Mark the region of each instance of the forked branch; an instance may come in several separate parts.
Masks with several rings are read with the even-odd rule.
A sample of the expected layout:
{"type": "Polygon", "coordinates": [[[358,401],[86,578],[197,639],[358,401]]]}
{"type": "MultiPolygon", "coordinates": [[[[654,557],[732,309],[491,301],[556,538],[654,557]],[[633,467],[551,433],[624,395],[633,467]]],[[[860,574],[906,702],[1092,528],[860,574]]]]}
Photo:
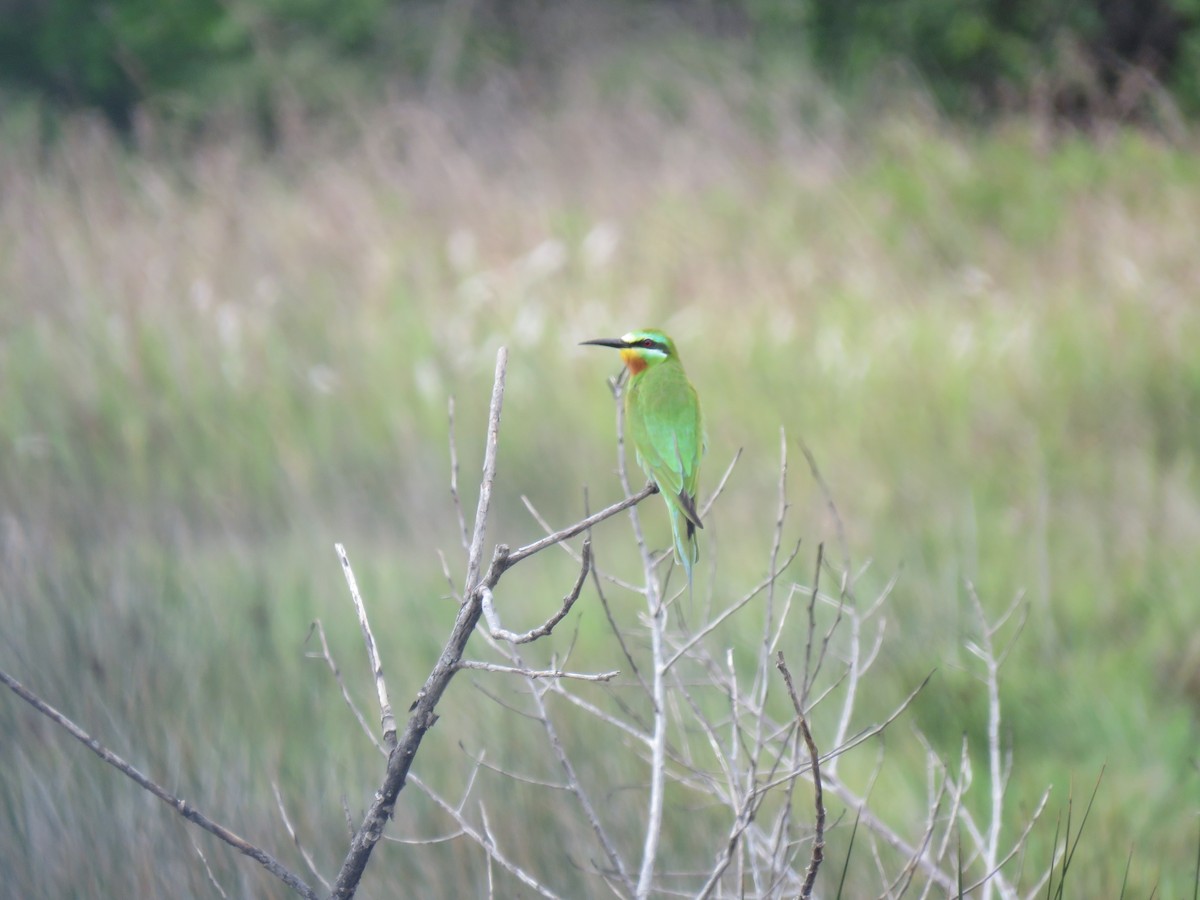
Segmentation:
{"type": "Polygon", "coordinates": [[[486,528],[496,474],[496,462],[507,359],[506,348],[499,348],[490,407],[479,500],[470,545],[463,599],[450,634],[442,652],[410,707],[409,717],[389,757],[383,781],[352,841],[335,883],[331,898],[343,900],[353,897],[372,852],[382,835],[424,736],[437,720],[436,707],[453,676],[461,670],[465,648],[482,615],[485,593],[492,592],[505,572],[520,561],[546,548],[584,532],[599,522],[635,505],[655,491],[652,485],[567,528],[513,551],[503,544],[497,545],[487,570],[480,576],[486,528]]]}

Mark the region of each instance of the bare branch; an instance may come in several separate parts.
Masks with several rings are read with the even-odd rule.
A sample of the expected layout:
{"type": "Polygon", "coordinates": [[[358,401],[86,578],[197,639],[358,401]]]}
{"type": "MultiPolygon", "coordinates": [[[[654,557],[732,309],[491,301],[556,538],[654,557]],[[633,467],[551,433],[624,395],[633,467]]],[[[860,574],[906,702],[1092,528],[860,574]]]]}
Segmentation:
{"type": "MultiPolygon", "coordinates": [[[[498,433],[502,405],[507,353],[502,346],[497,354],[496,372],[489,415],[489,424],[475,533],[472,540],[464,598],[447,643],[411,707],[404,733],[391,749],[384,780],[355,835],[338,875],[332,895],[333,900],[347,900],[354,896],[366,865],[387,821],[391,817],[398,794],[403,787],[420,743],[437,718],[434,710],[455,672],[468,640],[481,615],[481,601],[476,586],[484,537],[484,528],[495,476],[498,433]]],[[[507,555],[507,548],[498,547],[489,574],[492,587],[503,572],[502,561],[507,555]]]]}
{"type": "MultiPolygon", "coordinates": [[[[522,494],[520,498],[522,503],[531,516],[547,534],[553,533],[555,530],[537,508],[526,494],[522,494]]],[[[581,555],[577,553],[566,543],[559,544],[564,552],[577,562],[581,561],[581,555]]],[[[585,512],[587,505],[585,501],[585,512]]]]}
{"type": "Polygon", "coordinates": [[[552,689],[570,703],[590,714],[600,721],[607,723],[644,746],[649,747],[652,739],[650,734],[639,730],[618,717],[603,710],[575,694],[566,691],[556,682],[551,685],[552,689]]]}
{"type": "Polygon", "coordinates": [[[204,854],[199,845],[189,833],[189,839],[193,847],[200,859],[204,867],[206,875],[210,883],[220,896],[226,900],[228,896],[224,889],[217,880],[204,854]]]}
{"type": "Polygon", "coordinates": [[[407,846],[431,846],[450,842],[465,836],[470,837],[464,829],[460,828],[447,834],[424,838],[400,838],[390,835],[384,835],[383,839],[391,843],[399,844],[407,846]]]}
{"type": "Polygon", "coordinates": [[[456,667],[460,670],[474,670],[519,675],[533,679],[568,679],[592,682],[607,682],[619,675],[621,671],[615,670],[599,673],[581,673],[565,671],[556,669],[536,670],[527,668],[504,665],[482,661],[466,660],[461,660],[456,667]]]}
{"type": "Polygon", "coordinates": [[[470,551],[470,542],[458,488],[458,478],[459,466],[457,454],[455,427],[455,401],[452,395],[448,401],[448,432],[449,452],[451,468],[450,491],[459,529],[461,544],[464,551],[470,551]]]}
{"type": "Polygon", "coordinates": [[[774,629],[774,606],[776,585],[780,571],[777,566],[787,511],[789,507],[787,500],[787,443],[785,430],[781,427],[779,431],[780,447],[779,479],[777,488],[778,502],[775,524],[769,558],[768,572],[772,575],[767,581],[762,644],[762,649],[759,654],[758,689],[758,700],[760,707],[764,707],[769,685],[768,669],[770,657],[769,647],[774,629]]]}
{"type": "Polygon", "coordinates": [[[1048,787],[1044,792],[1037,806],[1020,834],[1007,854],[996,863],[996,870],[988,871],[979,879],[964,890],[965,895],[972,893],[985,882],[994,876],[995,872],[1007,864],[1015,855],[1023,850],[1034,826],[1040,818],[1047,804],[1051,794],[1052,788],[1048,787]]]}
{"type": "Polygon", "coordinates": [[[459,604],[463,604],[463,598],[449,570],[449,565],[444,554],[440,548],[437,552],[444,577],[448,584],[450,592],[450,596],[456,600],[459,604]]]}
{"type": "MultiPolygon", "coordinates": [[[[464,817],[460,811],[449,803],[415,774],[410,774],[409,781],[419,789],[454,820],[464,834],[485,850],[489,859],[494,861],[511,874],[540,895],[551,900],[557,900],[558,895],[539,882],[523,869],[511,861],[499,850],[489,832],[481,833],[464,817]]],[[[484,820],[486,829],[486,814],[484,820]]]]}
{"type": "Polygon", "coordinates": [[[992,638],[996,631],[988,621],[981,602],[973,584],[967,581],[967,589],[980,622],[981,648],[968,643],[968,647],[984,663],[988,702],[988,747],[991,812],[985,843],[981,847],[984,865],[987,870],[995,873],[997,878],[987,880],[983,886],[983,899],[988,900],[997,886],[1006,897],[1011,891],[997,870],[1004,787],[1001,772],[1002,751],[1000,745],[1000,733],[1001,713],[998,675],[1000,663],[995,653],[992,638]]]}
{"type": "Polygon", "coordinates": [[[666,708],[664,632],[668,613],[666,606],[658,601],[655,575],[648,554],[643,553],[650,621],[652,667],[653,731],[651,745],[650,796],[648,802],[646,829],[642,860],[637,886],[637,898],[645,898],[650,894],[661,832],[665,786],[665,763],[667,719],[666,708]]]}
{"type": "Polygon", "coordinates": [[[933,674],[932,670],[892,711],[886,718],[874,725],[861,731],[844,743],[837,746],[826,754],[823,758],[827,760],[835,759],[855,747],[869,739],[881,733],[907,709],[928,684],[933,674]]]}
{"type": "Polygon", "coordinates": [[[763,796],[756,792],[750,792],[736,810],[733,824],[721,853],[708,878],[696,895],[697,900],[707,900],[712,894],[722,876],[732,861],[736,849],[743,834],[751,823],[763,796]]]}
{"type": "Polygon", "coordinates": [[[649,496],[658,492],[657,486],[652,482],[644,486],[642,490],[568,527],[508,553],[505,569],[525,558],[546,548],[584,532],[600,522],[624,510],[632,508],[649,496]]]}
{"type": "MultiPolygon", "coordinates": [[[[618,626],[610,608],[603,586],[597,574],[596,567],[592,568],[592,580],[611,631],[616,639],[630,670],[648,698],[651,694],[651,691],[630,651],[621,630],[618,626]]],[[[630,717],[634,719],[638,725],[645,727],[639,717],[629,711],[630,717]]]]}
{"type": "MultiPolygon", "coordinates": [[[[352,840],[332,893],[332,900],[348,900],[353,897],[374,847],[380,839],[384,825],[391,816],[399,793],[410,776],[412,762],[425,735],[437,720],[436,707],[454,675],[458,672],[465,648],[482,615],[483,590],[493,590],[505,572],[519,561],[555,543],[581,533],[600,521],[633,506],[654,491],[651,487],[557,533],[513,552],[503,544],[497,545],[486,573],[479,576],[486,521],[495,479],[497,446],[504,389],[506,351],[502,347],[497,355],[496,378],[493,389],[480,495],[467,572],[467,588],[450,634],[442,652],[412,704],[404,730],[390,754],[384,779],[352,840]]],[[[620,859],[589,804],[588,815],[610,858],[620,871],[620,859]]],[[[551,728],[543,708],[539,714],[546,728],[551,728]]],[[[569,768],[569,762],[558,746],[559,759],[569,768]]],[[[534,696],[540,704],[540,696],[534,691],[534,696]]]]}
{"type": "MultiPolygon", "coordinates": [[[[527,496],[522,495],[521,500],[526,509],[534,519],[548,535],[554,532],[555,530],[527,496]]],[[[641,588],[609,573],[601,573],[593,566],[593,573],[615,585],[636,594],[643,593],[641,588]]],[[[581,562],[581,554],[574,551],[572,547],[564,541],[559,544],[565,553],[577,562],[581,562]]]]}
{"type": "Polygon", "coordinates": [[[700,510],[701,517],[706,517],[712,506],[724,491],[728,481],[742,454],[743,448],[738,448],[723,474],[716,487],[703,504],[700,510]]]}
{"type": "Polygon", "coordinates": [[[346,551],[342,544],[336,543],[335,548],[340,560],[362,630],[369,662],[375,683],[377,695],[381,710],[381,723],[384,744],[390,749],[394,747],[396,742],[396,724],[389,699],[381,661],[378,650],[346,551]]]}
{"type": "MultiPolygon", "coordinates": [[[[522,784],[558,791],[569,791],[569,786],[560,782],[554,782],[535,778],[506,769],[486,761],[482,753],[477,757],[471,757],[476,764],[476,768],[482,768],[522,784]]],[[[460,743],[460,748],[465,750],[460,743]]]]}
{"type": "MultiPolygon", "coordinates": [[[[779,449],[780,455],[778,489],[778,502],[768,564],[768,577],[766,581],[766,601],[764,606],[761,645],[758,655],[752,694],[758,707],[758,714],[755,719],[752,756],[756,761],[762,753],[767,716],[767,703],[771,688],[770,665],[771,654],[770,649],[774,631],[775,601],[776,586],[780,572],[777,566],[787,511],[787,442],[784,427],[779,428],[779,449]]],[[[795,553],[788,558],[794,559],[795,553]]]]}
{"type": "Polygon", "coordinates": [[[482,559],[487,517],[495,480],[498,439],[506,372],[507,354],[506,348],[501,347],[497,354],[493,391],[491,400],[481,483],[476,514],[469,551],[467,572],[463,591],[464,597],[469,596],[478,582],[482,559]]]}
{"type": "Polygon", "coordinates": [[[590,541],[585,540],[583,545],[580,572],[572,590],[563,598],[562,607],[543,624],[523,634],[519,634],[503,629],[494,608],[492,591],[486,589],[482,592],[483,614],[493,638],[515,644],[528,643],[550,634],[555,626],[567,615],[579,597],[583,584],[591,565],[590,541]]]}
{"type": "MultiPolygon", "coordinates": [[[[364,732],[380,752],[386,755],[386,751],[349,694],[339,669],[331,654],[321,620],[315,619],[311,630],[318,634],[322,647],[322,656],[327,663],[339,686],[344,700],[356,718],[364,732]]],[[[307,654],[311,657],[315,657],[315,654],[307,654]]]]}
{"type": "Polygon", "coordinates": [[[180,815],[217,837],[241,853],[255,860],[291,889],[309,900],[317,900],[317,894],[309,885],[263,850],[251,844],[225,827],[211,820],[188,802],[173,795],[84,731],[71,720],[6,673],[0,670],[0,680],[22,699],[43,715],[52,720],[99,757],[171,807],[180,815]]]}
{"type": "Polygon", "coordinates": [[[843,557],[842,566],[842,586],[845,587],[848,579],[850,560],[849,548],[844,525],[830,489],[819,469],[814,455],[802,439],[797,440],[807,461],[812,475],[823,495],[829,512],[834,521],[839,547],[843,557]]]}
{"type": "MultiPolygon", "coordinates": [[[[802,688],[802,703],[807,704],[810,691],[819,670],[820,660],[818,660],[818,669],[814,670],[811,665],[811,655],[813,636],[816,630],[815,607],[819,590],[820,574],[824,552],[824,543],[820,542],[817,548],[817,555],[812,586],[808,606],[808,627],[805,645],[804,668],[804,676],[802,688]]],[[[828,643],[828,637],[822,648],[828,643]]]]}
{"type": "Polygon", "coordinates": [[[288,816],[278,784],[272,780],[272,788],[283,823],[287,832],[310,871],[328,892],[331,888],[330,883],[322,876],[310,854],[301,842],[288,816]]]}
{"type": "MultiPolygon", "coordinates": [[[[537,714],[556,758],[564,773],[569,791],[574,795],[614,870],[628,890],[632,892],[633,886],[620,853],[600,818],[574,766],[564,748],[548,712],[541,692],[535,689],[530,693],[537,708],[537,714]]],[[[515,650],[511,650],[512,657],[519,663],[520,659],[515,650]]]]}
{"type": "Polygon", "coordinates": [[[801,548],[798,541],[781,569],[770,573],[760,582],[709,623],[705,625],[703,629],[690,636],[666,662],[664,668],[669,669],[690,651],[697,644],[729,618],[767,588],[795,558],[801,548]]]}
{"type": "Polygon", "coordinates": [[[957,886],[955,879],[941,869],[932,861],[918,853],[917,848],[907,842],[868,807],[866,799],[857,795],[838,779],[825,775],[823,779],[824,786],[855,811],[861,823],[870,831],[907,858],[916,858],[922,870],[943,889],[957,896],[957,886]]]}
{"type": "Polygon", "coordinates": [[[825,815],[820,767],[819,754],[785,660],[783,652],[778,651],[776,664],[784,679],[796,713],[798,724],[810,757],[815,796],[815,832],[810,859],[800,896],[807,899],[811,896],[818,870],[823,860],[825,815]]]}

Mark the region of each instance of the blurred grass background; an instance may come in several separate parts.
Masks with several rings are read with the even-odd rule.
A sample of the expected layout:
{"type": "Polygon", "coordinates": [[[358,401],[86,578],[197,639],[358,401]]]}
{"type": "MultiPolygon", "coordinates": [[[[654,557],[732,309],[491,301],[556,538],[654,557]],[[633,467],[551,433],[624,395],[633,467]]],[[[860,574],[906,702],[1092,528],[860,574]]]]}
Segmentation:
{"type": "MultiPolygon", "coordinates": [[[[738,447],[745,454],[707,524],[698,586],[719,605],[764,573],[775,514],[779,427],[791,438],[791,537],[833,542],[834,528],[794,441],[811,447],[835,495],[855,561],[875,560],[865,582],[880,587],[898,571],[886,646],[861,710],[864,725],[937,669],[930,687],[891,732],[873,808],[921,830],[926,776],[914,724],[952,759],[965,733],[977,755],[985,749],[986,697],[961,647],[975,626],[964,586],[970,580],[993,612],[1024,590],[1032,616],[1003,674],[1004,740],[1013,753],[1008,823],[1015,835],[1047,784],[1055,814],[1106,771],[1067,889],[1073,896],[1117,896],[1132,852],[1125,896],[1192,896],[1200,801],[1200,554],[1200,253],[1200,165],[1196,138],[1115,127],[1100,137],[1056,132],[1034,117],[1007,118],[983,130],[944,119],[918,92],[870,109],[843,105],[819,80],[751,76],[739,61],[685,52],[569,67],[553,103],[521,104],[518,89],[350,105],[334,120],[292,115],[284,139],[266,149],[250,128],[214,128],[184,146],[146,124],[132,142],[85,115],[62,119],[53,143],[18,118],[5,123],[0,193],[0,664],[162,783],[299,869],[271,794],[277,780],[303,840],[331,875],[346,845],[345,801],[357,822],[383,764],[358,732],[307,632],[318,617],[362,706],[371,702],[359,636],[331,544],[345,542],[370,608],[398,709],[424,678],[455,615],[436,551],[464,570],[448,491],[447,398],[455,396],[465,508],[472,510],[496,348],[511,352],[491,539],[517,545],[541,534],[519,501],[524,494],[557,525],[618,497],[608,376],[617,361],[577,341],[659,324],[674,336],[705,405],[711,439],[704,479],[710,489],[738,447]]],[[[281,889],[11,700],[0,705],[0,863],[9,897],[211,895],[193,840],[233,896],[282,896],[281,889]]],[[[530,724],[498,708],[459,677],[414,771],[451,792],[478,752],[517,768],[543,740],[530,724]]],[[[557,873],[569,895],[588,883],[560,860],[587,866],[587,828],[501,777],[482,777],[478,790],[524,830],[513,855],[557,873]]],[[[361,895],[474,896],[486,877],[479,852],[458,844],[381,849],[361,895]]],[[[504,579],[506,624],[541,621],[572,581],[570,560],[544,555],[504,579]]],[[[580,654],[599,669],[620,665],[593,598],[584,596],[580,654]]],[[[577,750],[595,782],[626,793],[641,779],[579,733],[577,750]]],[[[717,813],[668,821],[668,856],[724,833],[717,813]]],[[[414,790],[403,793],[395,832],[424,836],[449,827],[414,790]]],[[[623,525],[612,521],[595,534],[602,565],[635,566],[623,525]]],[[[1025,865],[1030,874],[1049,860],[1054,822],[1040,826],[1025,865]]],[[[666,519],[652,503],[645,514],[652,541],[665,546],[666,519]]]]}

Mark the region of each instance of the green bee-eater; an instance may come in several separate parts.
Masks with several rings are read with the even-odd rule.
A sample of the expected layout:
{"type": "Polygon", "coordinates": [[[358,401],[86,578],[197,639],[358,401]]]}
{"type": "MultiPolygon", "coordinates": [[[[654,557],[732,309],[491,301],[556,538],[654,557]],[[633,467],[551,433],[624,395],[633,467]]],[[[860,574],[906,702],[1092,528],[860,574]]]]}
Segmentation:
{"type": "Polygon", "coordinates": [[[699,467],[706,441],[697,393],[687,378],[673,341],[658,329],[632,331],[619,339],[594,339],[582,343],[618,348],[628,370],[629,380],[624,393],[625,417],[639,465],[657,485],[670,514],[676,558],[685,569],[690,587],[693,564],[699,559],[695,530],[703,527],[695,505],[699,467]]]}

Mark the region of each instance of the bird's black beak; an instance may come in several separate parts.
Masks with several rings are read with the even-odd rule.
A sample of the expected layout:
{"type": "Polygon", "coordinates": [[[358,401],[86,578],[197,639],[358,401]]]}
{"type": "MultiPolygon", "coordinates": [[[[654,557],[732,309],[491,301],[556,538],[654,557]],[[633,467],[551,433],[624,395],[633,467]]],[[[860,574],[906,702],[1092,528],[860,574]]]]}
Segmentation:
{"type": "Polygon", "coordinates": [[[629,346],[628,342],[622,339],[600,338],[602,339],[594,339],[581,342],[581,345],[596,345],[610,347],[620,349],[624,349],[629,346]]]}

